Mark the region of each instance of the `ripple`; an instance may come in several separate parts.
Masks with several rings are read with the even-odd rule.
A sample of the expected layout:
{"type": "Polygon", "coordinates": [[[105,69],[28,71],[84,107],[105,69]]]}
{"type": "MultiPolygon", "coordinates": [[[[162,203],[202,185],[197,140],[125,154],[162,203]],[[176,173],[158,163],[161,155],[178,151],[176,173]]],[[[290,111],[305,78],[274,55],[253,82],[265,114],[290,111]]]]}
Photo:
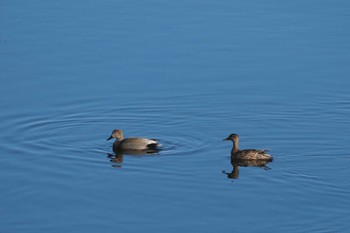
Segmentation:
{"type": "MultiPolygon", "coordinates": [[[[186,115],[181,113],[171,114],[172,109],[172,105],[154,106],[149,106],[145,107],[138,104],[117,107],[117,108],[101,111],[101,108],[94,109],[92,106],[97,103],[91,103],[90,111],[69,113],[55,112],[48,114],[35,115],[33,114],[8,114],[7,119],[7,129],[4,135],[8,134],[6,147],[12,151],[23,152],[45,156],[48,154],[51,156],[57,156],[62,159],[79,159],[82,161],[92,160],[86,154],[106,154],[111,152],[111,143],[105,141],[112,129],[117,128],[124,130],[125,136],[130,137],[135,136],[156,138],[160,141],[161,147],[160,156],[187,156],[207,148],[199,133],[187,133],[188,121],[186,115]],[[18,134],[18,138],[13,136],[18,134]]],[[[62,107],[58,107],[59,111],[62,111],[62,107]]],[[[68,109],[72,109],[71,105],[68,109]]],[[[185,112],[187,108],[183,108],[185,112]]]]}

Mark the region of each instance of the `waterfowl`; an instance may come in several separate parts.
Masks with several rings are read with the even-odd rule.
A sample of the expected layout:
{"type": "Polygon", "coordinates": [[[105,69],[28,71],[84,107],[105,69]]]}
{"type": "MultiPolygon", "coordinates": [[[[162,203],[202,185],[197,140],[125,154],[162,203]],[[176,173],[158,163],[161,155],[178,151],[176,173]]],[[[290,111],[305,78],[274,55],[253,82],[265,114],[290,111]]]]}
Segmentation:
{"type": "Polygon", "coordinates": [[[236,134],[230,134],[224,141],[228,140],[233,142],[233,147],[231,151],[231,158],[237,161],[250,160],[259,160],[268,162],[273,160],[272,156],[267,153],[269,151],[265,150],[249,149],[240,150],[238,146],[239,140],[239,136],[236,134]]]}
{"type": "Polygon", "coordinates": [[[113,130],[111,135],[107,140],[114,138],[116,139],[114,143],[113,144],[113,150],[116,151],[148,151],[152,152],[157,150],[159,145],[157,141],[158,140],[153,139],[139,138],[123,138],[123,131],[118,129],[114,129],[116,130],[113,130]]]}

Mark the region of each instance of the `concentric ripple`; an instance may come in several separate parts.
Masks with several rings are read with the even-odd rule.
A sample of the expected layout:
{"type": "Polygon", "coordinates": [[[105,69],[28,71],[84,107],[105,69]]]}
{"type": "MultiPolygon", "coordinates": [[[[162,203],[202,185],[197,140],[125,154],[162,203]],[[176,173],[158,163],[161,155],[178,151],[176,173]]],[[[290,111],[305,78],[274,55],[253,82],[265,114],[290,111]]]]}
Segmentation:
{"type": "Polygon", "coordinates": [[[205,145],[199,134],[186,133],[186,117],[179,114],[169,115],[170,107],[165,105],[163,109],[158,106],[150,107],[146,110],[135,104],[135,106],[121,106],[111,111],[99,112],[95,111],[80,113],[50,114],[46,115],[25,114],[8,116],[7,128],[2,128],[4,135],[18,135],[17,138],[8,137],[6,145],[10,151],[23,152],[38,155],[37,150],[42,152],[38,154],[44,154],[61,158],[65,158],[78,159],[82,161],[92,159],[86,154],[100,154],[104,156],[111,152],[111,142],[106,140],[111,131],[115,128],[123,129],[125,137],[132,137],[136,136],[154,138],[159,139],[161,150],[158,155],[161,156],[189,156],[205,148],[205,145]]]}

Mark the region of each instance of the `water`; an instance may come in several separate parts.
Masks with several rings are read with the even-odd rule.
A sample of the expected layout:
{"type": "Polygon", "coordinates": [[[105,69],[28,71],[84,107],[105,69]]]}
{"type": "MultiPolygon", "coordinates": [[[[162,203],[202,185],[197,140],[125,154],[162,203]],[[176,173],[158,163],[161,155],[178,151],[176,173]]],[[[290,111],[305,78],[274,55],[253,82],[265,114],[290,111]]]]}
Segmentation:
{"type": "Polygon", "coordinates": [[[108,1],[100,2],[91,0],[79,3],[71,1],[50,2],[46,1],[6,1],[1,4],[0,63],[1,69],[0,82],[0,133],[0,232],[219,232],[227,231],[254,232],[345,232],[350,226],[348,219],[350,212],[349,144],[350,86],[349,74],[350,46],[350,16],[348,12],[350,5],[347,1],[296,1],[292,2],[260,1],[237,2],[187,1],[108,1]],[[124,155],[116,160],[111,159],[111,142],[106,139],[114,128],[123,129],[126,136],[141,136],[159,139],[164,147],[160,153],[146,156],[124,155]],[[233,172],[229,157],[231,143],[221,141],[231,133],[237,133],[241,136],[240,147],[269,149],[274,158],[267,168],[253,167],[240,167],[237,179],[229,179],[226,173],[233,172]]]}

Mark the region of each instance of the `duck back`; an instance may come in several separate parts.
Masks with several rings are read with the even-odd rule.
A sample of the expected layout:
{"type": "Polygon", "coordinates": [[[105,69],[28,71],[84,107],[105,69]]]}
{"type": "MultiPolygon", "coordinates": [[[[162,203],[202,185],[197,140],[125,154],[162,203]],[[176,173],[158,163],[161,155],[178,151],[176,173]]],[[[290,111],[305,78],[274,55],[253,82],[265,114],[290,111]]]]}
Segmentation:
{"type": "Polygon", "coordinates": [[[115,141],[113,148],[115,150],[139,150],[156,149],[158,145],[158,142],[155,140],[148,139],[142,138],[127,138],[120,141],[115,141]]]}
{"type": "Polygon", "coordinates": [[[236,159],[239,160],[257,160],[272,161],[272,156],[268,154],[268,151],[266,150],[247,149],[246,149],[245,150],[241,150],[235,151],[237,152],[232,151],[231,156],[236,159]]]}

